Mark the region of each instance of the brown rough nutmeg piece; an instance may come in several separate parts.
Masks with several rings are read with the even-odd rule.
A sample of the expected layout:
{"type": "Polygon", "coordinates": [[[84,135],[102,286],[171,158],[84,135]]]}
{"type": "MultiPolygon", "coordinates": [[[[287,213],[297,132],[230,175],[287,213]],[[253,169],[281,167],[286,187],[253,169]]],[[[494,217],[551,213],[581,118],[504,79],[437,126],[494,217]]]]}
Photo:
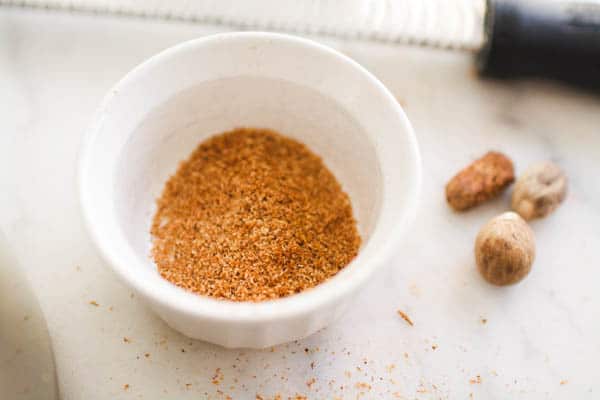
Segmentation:
{"type": "Polygon", "coordinates": [[[475,245],[476,262],[480,273],[490,283],[501,286],[513,284],[519,282],[530,272],[535,256],[535,241],[533,232],[526,222],[517,214],[513,212],[506,212],[492,219],[482,228],[477,237],[475,245]]]}
{"type": "Polygon", "coordinates": [[[514,181],[514,169],[512,161],[502,153],[491,151],[462,170],[450,180],[446,186],[446,197],[449,204],[452,208],[458,211],[466,210],[488,200],[497,196],[514,181]]]}
{"type": "Polygon", "coordinates": [[[512,196],[512,209],[526,220],[544,217],[554,211],[562,202],[566,196],[567,190],[567,178],[561,169],[554,163],[547,161],[532,165],[517,180],[512,196]]]}

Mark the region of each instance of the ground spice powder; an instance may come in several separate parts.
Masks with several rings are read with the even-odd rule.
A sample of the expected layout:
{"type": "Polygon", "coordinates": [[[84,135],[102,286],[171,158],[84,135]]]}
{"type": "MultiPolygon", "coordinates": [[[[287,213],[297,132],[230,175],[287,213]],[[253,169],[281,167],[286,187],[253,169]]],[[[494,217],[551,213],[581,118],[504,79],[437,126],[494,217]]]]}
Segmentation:
{"type": "Polygon", "coordinates": [[[260,129],[237,129],[212,137],[198,146],[187,161],[182,162],[177,171],[168,181],[158,202],[151,229],[153,240],[152,254],[161,275],[176,285],[198,294],[237,301],[259,301],[284,297],[315,286],[333,276],[343,268],[356,256],[361,240],[357,230],[349,198],[322,160],[302,144],[272,131],[260,129]]]}

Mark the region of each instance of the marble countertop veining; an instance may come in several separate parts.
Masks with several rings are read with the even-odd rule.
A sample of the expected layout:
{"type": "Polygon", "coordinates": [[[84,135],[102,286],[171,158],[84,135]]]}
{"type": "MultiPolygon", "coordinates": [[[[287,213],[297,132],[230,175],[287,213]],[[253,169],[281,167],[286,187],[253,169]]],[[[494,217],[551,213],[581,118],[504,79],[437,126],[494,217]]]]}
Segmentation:
{"type": "Polygon", "coordinates": [[[600,397],[600,228],[600,97],[545,83],[502,83],[476,80],[470,58],[462,54],[326,40],[365,66],[383,81],[403,105],[416,130],[423,156],[424,184],[418,219],[392,262],[378,274],[356,300],[354,308],[337,323],[304,340],[265,350],[228,350],[185,338],[168,327],[118,281],[100,259],[82,225],[75,184],[76,158],[82,135],[103,95],[127,71],[156,52],[184,40],[215,32],[217,28],[5,9],[0,11],[0,222],[39,296],[53,342],[62,396],[65,400],[144,399],[249,399],[303,395],[310,399],[594,399],[600,397]],[[482,281],[474,267],[473,242],[480,225],[507,207],[507,196],[467,213],[455,214],[444,204],[443,185],[455,171],[490,148],[511,154],[519,171],[533,161],[549,158],[563,166],[571,180],[568,201],[552,217],[532,223],[537,237],[537,260],[529,277],[516,287],[495,288],[482,281]],[[397,316],[400,308],[414,320],[412,328],[397,316]]]}

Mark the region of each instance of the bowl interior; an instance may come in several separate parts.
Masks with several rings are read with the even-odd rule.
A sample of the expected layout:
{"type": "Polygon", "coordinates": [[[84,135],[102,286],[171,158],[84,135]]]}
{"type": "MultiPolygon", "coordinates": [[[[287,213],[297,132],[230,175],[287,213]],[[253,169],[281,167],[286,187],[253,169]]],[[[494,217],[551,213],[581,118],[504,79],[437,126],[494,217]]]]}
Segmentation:
{"type": "Polygon", "coordinates": [[[367,243],[377,219],[383,184],[374,145],[358,122],[333,99],[305,86],[283,80],[261,77],[241,76],[205,82],[176,94],[149,112],[146,117],[131,133],[120,154],[115,179],[115,206],[120,226],[142,265],[153,271],[157,270],[150,257],[150,223],[155,210],[155,202],[169,176],[173,174],[181,161],[187,158],[199,143],[210,136],[237,127],[260,127],[269,128],[300,141],[321,157],[340,182],[351,199],[363,243],[367,243]]]}

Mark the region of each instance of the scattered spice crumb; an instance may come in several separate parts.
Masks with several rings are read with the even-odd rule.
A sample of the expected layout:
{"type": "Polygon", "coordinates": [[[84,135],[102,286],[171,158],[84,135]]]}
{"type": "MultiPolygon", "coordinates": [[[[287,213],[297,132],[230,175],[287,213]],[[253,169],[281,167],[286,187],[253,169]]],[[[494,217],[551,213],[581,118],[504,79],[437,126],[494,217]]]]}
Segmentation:
{"type": "Polygon", "coordinates": [[[211,382],[216,385],[220,384],[224,377],[223,373],[221,372],[221,368],[216,368],[216,369],[211,382]]]}
{"type": "Polygon", "coordinates": [[[186,352],[184,348],[181,348],[181,353],[185,353],[186,352]]]}
{"type": "Polygon", "coordinates": [[[146,353],[143,355],[147,358],[151,357],[150,356],[150,353],[146,353]]]}
{"type": "Polygon", "coordinates": [[[409,357],[409,356],[407,352],[404,352],[404,356],[407,360],[409,357]]]}
{"type": "Polygon", "coordinates": [[[566,385],[568,382],[568,380],[561,380],[560,383],[560,385],[566,385]]]}
{"type": "Polygon", "coordinates": [[[415,325],[413,323],[413,322],[408,315],[404,312],[400,310],[397,310],[398,315],[403,319],[411,326],[415,325]]]}
{"type": "Polygon", "coordinates": [[[310,364],[311,369],[314,369],[315,367],[315,363],[313,360],[310,364]]]}
{"type": "Polygon", "coordinates": [[[130,387],[130,385],[128,384],[124,384],[123,387],[124,390],[128,390],[130,387]]]}
{"type": "Polygon", "coordinates": [[[348,378],[350,378],[352,374],[351,371],[346,370],[344,373],[344,375],[348,378]]]}
{"type": "Polygon", "coordinates": [[[485,318],[481,318],[480,322],[483,324],[486,324],[487,323],[487,319],[485,318]]]}
{"type": "Polygon", "coordinates": [[[396,392],[392,393],[396,398],[401,398],[402,396],[400,392],[396,392]]]}
{"type": "Polygon", "coordinates": [[[432,347],[432,350],[436,350],[438,347],[438,345],[434,344],[430,347],[432,347]]]}
{"type": "Polygon", "coordinates": [[[472,384],[480,384],[482,380],[481,381],[481,377],[482,376],[478,375],[476,377],[469,380],[469,383],[472,384]]]}
{"type": "Polygon", "coordinates": [[[414,283],[409,286],[409,291],[413,296],[418,297],[420,296],[421,292],[420,288],[414,283]]]}
{"type": "Polygon", "coordinates": [[[112,312],[113,310],[113,306],[110,306],[108,309],[108,311],[112,312]]]}
{"type": "Polygon", "coordinates": [[[396,365],[395,364],[391,364],[387,366],[386,365],[386,369],[388,373],[391,373],[396,367],[396,365]]]}
{"type": "Polygon", "coordinates": [[[357,382],[355,386],[358,389],[364,389],[371,390],[371,385],[367,383],[363,382],[357,382]]]}
{"type": "Polygon", "coordinates": [[[29,315],[25,315],[23,318],[24,321],[27,321],[31,318],[30,317],[29,315]]]}
{"type": "Polygon", "coordinates": [[[186,383],[185,385],[186,389],[190,390],[189,389],[193,386],[192,385],[191,383],[186,383]]]}
{"type": "Polygon", "coordinates": [[[310,379],[306,382],[306,384],[310,389],[312,386],[316,381],[316,380],[314,377],[310,379]]]}
{"type": "Polygon", "coordinates": [[[131,339],[127,338],[128,337],[123,337],[123,342],[126,343],[131,343],[131,339]]]}
{"type": "Polygon", "coordinates": [[[90,303],[89,304],[96,307],[99,307],[99,303],[96,302],[98,301],[92,300],[88,302],[90,303]]]}

